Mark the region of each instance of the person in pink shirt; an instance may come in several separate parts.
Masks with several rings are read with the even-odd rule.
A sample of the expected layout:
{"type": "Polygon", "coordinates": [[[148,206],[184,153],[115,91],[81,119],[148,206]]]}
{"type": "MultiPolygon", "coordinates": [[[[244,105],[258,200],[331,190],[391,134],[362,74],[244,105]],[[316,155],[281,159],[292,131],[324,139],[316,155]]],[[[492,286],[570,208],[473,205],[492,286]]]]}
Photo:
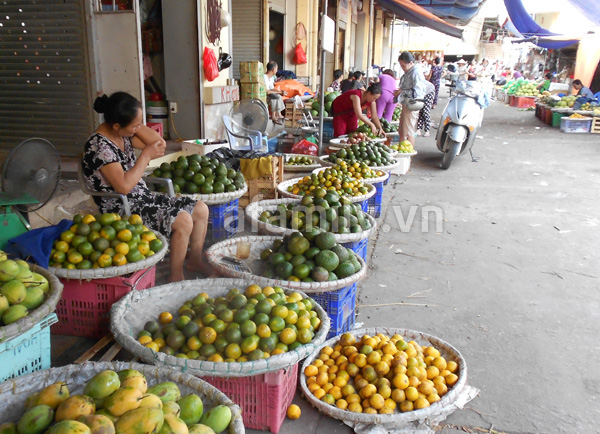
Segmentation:
{"type": "Polygon", "coordinates": [[[397,85],[394,71],[390,69],[386,69],[379,77],[379,82],[381,86],[382,92],[381,96],[376,100],[378,119],[383,117],[391,122],[396,105],[394,101],[394,93],[397,89],[397,85]]]}

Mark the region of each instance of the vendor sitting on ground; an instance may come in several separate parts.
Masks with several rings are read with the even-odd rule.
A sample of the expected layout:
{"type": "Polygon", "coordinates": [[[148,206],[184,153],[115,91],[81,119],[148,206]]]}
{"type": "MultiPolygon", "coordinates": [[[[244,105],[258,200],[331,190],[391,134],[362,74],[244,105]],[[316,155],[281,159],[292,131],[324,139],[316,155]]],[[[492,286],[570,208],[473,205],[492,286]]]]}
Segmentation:
{"type": "MultiPolygon", "coordinates": [[[[184,280],[184,263],[189,246],[189,258],[186,268],[193,272],[199,271],[206,277],[212,277],[216,273],[203,257],[203,246],[207,229],[209,210],[205,203],[184,196],[171,198],[163,194],[155,194],[148,189],[142,177],[150,161],[164,155],[166,143],[155,131],[143,125],[143,116],[142,105],[137,99],[125,92],[116,92],[109,97],[105,95],[97,98],[94,103],[94,111],[104,114],[104,121],[85,143],[82,165],[83,173],[87,187],[92,191],[116,193],[127,195],[132,214],[139,214],[150,229],[159,232],[170,240],[171,264],[171,282],[184,280]],[[133,148],[141,150],[140,156],[136,158],[133,148]]],[[[122,201],[116,198],[99,197],[95,196],[94,200],[98,206],[101,213],[112,213],[125,214],[122,201]]]]}
{"type": "Polygon", "coordinates": [[[588,97],[586,98],[594,99],[594,95],[591,90],[587,87],[583,85],[583,84],[580,79],[575,79],[572,84],[573,84],[573,88],[578,91],[577,96],[588,97]]]}
{"type": "Polygon", "coordinates": [[[377,116],[376,100],[381,96],[382,92],[380,83],[375,83],[365,91],[359,89],[347,91],[336,98],[332,103],[334,136],[337,137],[354,132],[358,127],[358,119],[362,120],[375,134],[380,135],[385,134],[377,116]],[[372,118],[371,120],[361,112],[369,106],[372,118]]]}
{"type": "Polygon", "coordinates": [[[287,91],[282,91],[275,89],[275,76],[279,67],[275,61],[268,61],[266,69],[267,71],[264,76],[271,116],[272,122],[281,126],[283,117],[281,112],[285,109],[285,105],[283,101],[283,96],[287,95],[287,91]]]}

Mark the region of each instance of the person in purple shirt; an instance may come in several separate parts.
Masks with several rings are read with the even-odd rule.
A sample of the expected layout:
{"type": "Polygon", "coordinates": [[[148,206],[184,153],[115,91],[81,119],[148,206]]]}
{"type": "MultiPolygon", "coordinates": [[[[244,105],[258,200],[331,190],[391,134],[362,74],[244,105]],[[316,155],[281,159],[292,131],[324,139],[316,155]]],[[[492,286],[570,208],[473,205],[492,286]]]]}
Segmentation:
{"type": "Polygon", "coordinates": [[[383,117],[391,122],[396,105],[394,101],[394,92],[397,88],[397,85],[394,71],[390,69],[386,69],[379,77],[379,81],[383,92],[376,102],[378,119],[383,117]]]}
{"type": "Polygon", "coordinates": [[[523,77],[522,73],[520,71],[516,70],[514,70],[513,75],[513,79],[517,80],[518,79],[523,77]]]}

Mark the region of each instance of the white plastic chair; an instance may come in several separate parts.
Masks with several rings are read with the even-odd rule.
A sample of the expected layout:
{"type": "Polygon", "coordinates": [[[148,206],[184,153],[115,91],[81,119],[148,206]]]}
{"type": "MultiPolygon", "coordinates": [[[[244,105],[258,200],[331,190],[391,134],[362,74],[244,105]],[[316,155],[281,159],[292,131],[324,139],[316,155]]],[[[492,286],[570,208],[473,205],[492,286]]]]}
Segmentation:
{"type": "Polygon", "coordinates": [[[228,116],[223,116],[222,120],[226,130],[230,147],[233,150],[243,150],[268,151],[268,136],[261,133],[262,132],[246,129],[239,125],[228,116]]]}

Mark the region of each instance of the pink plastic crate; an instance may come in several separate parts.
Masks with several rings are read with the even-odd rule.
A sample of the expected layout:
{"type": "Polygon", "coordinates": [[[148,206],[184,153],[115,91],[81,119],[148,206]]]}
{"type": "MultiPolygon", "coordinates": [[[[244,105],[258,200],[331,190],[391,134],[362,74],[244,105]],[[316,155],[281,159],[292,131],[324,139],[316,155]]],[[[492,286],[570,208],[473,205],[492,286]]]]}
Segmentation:
{"type": "Polygon", "coordinates": [[[87,280],[79,280],[59,279],[64,286],[62,297],[56,308],[56,313],[60,321],[52,327],[52,333],[57,334],[97,338],[102,338],[109,332],[110,322],[110,310],[113,304],[133,289],[140,290],[149,288],[155,285],[156,268],[153,266],[147,269],[140,270],[129,275],[103,279],[87,280]]]}
{"type": "Polygon", "coordinates": [[[234,377],[230,378],[216,377],[200,377],[204,380],[213,385],[241,407],[244,424],[246,428],[261,430],[269,430],[273,433],[278,433],[286,416],[287,409],[292,402],[296,389],[298,377],[298,363],[287,369],[283,369],[270,373],[247,377],[234,377]]]}
{"type": "Polygon", "coordinates": [[[162,138],[163,136],[163,126],[161,123],[147,122],[146,126],[152,129],[158,133],[162,138]]]}

